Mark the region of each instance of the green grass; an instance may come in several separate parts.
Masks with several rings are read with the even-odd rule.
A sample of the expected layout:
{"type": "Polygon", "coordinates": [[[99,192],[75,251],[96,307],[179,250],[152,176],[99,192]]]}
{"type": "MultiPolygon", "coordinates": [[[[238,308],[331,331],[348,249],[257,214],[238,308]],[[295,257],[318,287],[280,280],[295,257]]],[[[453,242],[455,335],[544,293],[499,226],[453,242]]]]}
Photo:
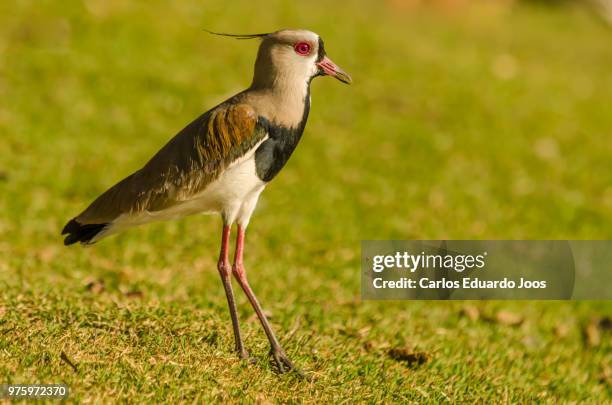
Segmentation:
{"type": "Polygon", "coordinates": [[[137,402],[235,400],[250,402],[481,402],[582,401],[600,403],[612,400],[609,375],[612,353],[609,332],[595,348],[585,344],[582,329],[594,317],[612,315],[610,302],[486,302],[474,304],[484,316],[474,321],[462,315],[463,302],[361,302],[360,297],[359,242],[363,239],[610,239],[612,235],[612,118],[611,31],[582,9],[545,7],[475,7],[454,16],[401,8],[398,2],[270,2],[264,7],[247,2],[133,2],[89,0],[82,2],[8,1],[0,6],[0,383],[68,383],[73,400],[88,402],[137,402]],[[59,229],[99,193],[139,167],[176,132],[200,113],[249,84],[257,42],[212,37],[204,29],[250,33],[286,27],[307,27],[322,34],[331,58],[354,77],[350,88],[327,78],[313,83],[313,107],[304,138],[288,165],[263,195],[248,232],[246,262],[251,281],[290,357],[313,377],[311,383],[273,372],[266,339],[242,294],[238,294],[243,329],[256,365],[245,365],[232,354],[233,340],[223,290],[215,268],[220,228],[219,218],[199,216],[135,229],[87,249],[62,247],[59,229]],[[387,356],[389,348],[406,347],[428,353],[430,361],[412,368],[387,356]],[[520,327],[486,321],[502,309],[525,317],[520,327]],[[62,351],[79,367],[76,372],[59,358],[62,351]],[[104,282],[104,291],[85,287],[91,282],[104,282]]]}

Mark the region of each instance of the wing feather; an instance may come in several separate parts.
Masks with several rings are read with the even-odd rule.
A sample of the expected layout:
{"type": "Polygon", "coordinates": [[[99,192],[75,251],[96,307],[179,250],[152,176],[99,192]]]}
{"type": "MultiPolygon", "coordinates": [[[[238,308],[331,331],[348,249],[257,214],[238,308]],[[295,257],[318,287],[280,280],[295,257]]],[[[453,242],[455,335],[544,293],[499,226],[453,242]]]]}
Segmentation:
{"type": "Polygon", "coordinates": [[[247,152],[265,137],[265,131],[258,124],[258,117],[253,108],[246,104],[226,102],[205,113],[188,125],[172,139],[141,169],[119,182],[97,198],[87,209],[74,219],[81,225],[109,223],[122,214],[134,214],[145,211],[159,211],[183,201],[200,192],[222,172],[227,166],[247,152]]]}

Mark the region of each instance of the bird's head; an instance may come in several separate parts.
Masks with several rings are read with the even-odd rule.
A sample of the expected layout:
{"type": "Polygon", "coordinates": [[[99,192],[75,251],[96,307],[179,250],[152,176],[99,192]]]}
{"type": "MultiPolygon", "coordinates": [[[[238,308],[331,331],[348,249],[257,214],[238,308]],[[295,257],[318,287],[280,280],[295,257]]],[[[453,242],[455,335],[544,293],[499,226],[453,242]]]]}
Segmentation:
{"type": "Polygon", "coordinates": [[[284,29],[272,33],[243,35],[223,34],[241,39],[260,38],[261,42],[257,57],[253,82],[254,87],[274,85],[278,81],[292,80],[310,82],[315,76],[331,76],[346,84],[351,84],[351,77],[338,66],[327,56],[322,39],[318,34],[307,30],[294,30],[284,29]]]}
{"type": "Polygon", "coordinates": [[[270,76],[275,76],[279,73],[308,81],[317,76],[327,75],[334,77],[342,82],[349,84],[351,80],[350,76],[334,63],[326,54],[323,41],[320,36],[313,32],[305,30],[281,30],[262,37],[255,68],[255,75],[270,76]]]}

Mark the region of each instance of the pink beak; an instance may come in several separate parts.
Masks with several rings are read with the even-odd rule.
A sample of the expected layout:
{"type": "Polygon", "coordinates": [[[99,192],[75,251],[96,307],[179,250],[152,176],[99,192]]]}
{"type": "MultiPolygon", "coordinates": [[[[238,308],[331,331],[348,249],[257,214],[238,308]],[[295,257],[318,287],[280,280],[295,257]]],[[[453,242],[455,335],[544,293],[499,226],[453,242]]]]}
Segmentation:
{"type": "Polygon", "coordinates": [[[326,56],[324,56],[321,61],[316,63],[319,68],[320,68],[324,75],[328,75],[334,77],[343,83],[350,84],[352,81],[351,77],[339,67],[330,59],[326,56]]]}

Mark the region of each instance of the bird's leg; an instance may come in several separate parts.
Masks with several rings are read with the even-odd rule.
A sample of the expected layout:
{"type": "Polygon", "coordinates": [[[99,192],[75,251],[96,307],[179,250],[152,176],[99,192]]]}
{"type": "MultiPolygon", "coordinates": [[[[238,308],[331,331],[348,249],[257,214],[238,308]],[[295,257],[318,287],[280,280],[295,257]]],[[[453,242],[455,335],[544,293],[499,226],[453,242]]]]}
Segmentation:
{"type": "Polygon", "coordinates": [[[223,283],[231,317],[235,341],[235,348],[241,359],[248,359],[248,353],[245,349],[241,336],[238,320],[237,310],[231,282],[231,278],[232,268],[229,261],[229,245],[231,230],[231,226],[224,224],[223,229],[220,253],[217,267],[223,283]]]}
{"type": "Polygon", "coordinates": [[[257,315],[261,323],[271,345],[271,353],[281,373],[293,370],[297,371],[301,376],[302,374],[293,364],[287,356],[280,345],[258,301],[249,284],[247,279],[243,261],[243,257],[245,230],[241,225],[238,225],[238,229],[235,254],[233,268],[233,273],[241,287],[247,296],[257,315]]]}

